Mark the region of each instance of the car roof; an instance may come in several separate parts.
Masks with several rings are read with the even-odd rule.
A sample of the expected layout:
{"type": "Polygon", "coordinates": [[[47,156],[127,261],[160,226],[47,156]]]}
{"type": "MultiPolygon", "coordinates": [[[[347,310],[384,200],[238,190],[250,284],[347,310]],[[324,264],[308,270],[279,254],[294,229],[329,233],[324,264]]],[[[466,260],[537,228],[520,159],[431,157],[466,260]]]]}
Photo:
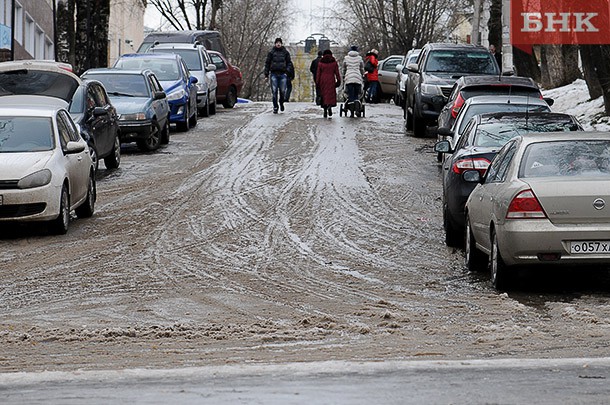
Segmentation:
{"type": "Polygon", "coordinates": [[[610,132],[606,131],[572,131],[570,132],[539,132],[525,133],[518,136],[516,138],[521,140],[522,144],[525,145],[541,142],[557,141],[594,140],[605,140],[610,141],[610,132]]]}
{"type": "Polygon", "coordinates": [[[477,50],[488,51],[486,48],[480,45],[470,44],[443,43],[429,43],[424,46],[432,50],[454,49],[477,50]]]}
{"type": "Polygon", "coordinates": [[[52,117],[55,115],[58,110],[66,109],[67,103],[64,101],[55,97],[35,95],[12,95],[0,97],[0,116],[29,116],[52,117]]]}
{"type": "Polygon", "coordinates": [[[576,121],[575,117],[569,114],[564,113],[544,112],[516,112],[501,112],[483,113],[476,116],[479,117],[479,121],[487,120],[488,121],[501,121],[508,120],[506,121],[525,119],[534,121],[538,120],[543,121],[563,120],[570,121],[576,121]]]}
{"type": "Polygon", "coordinates": [[[177,59],[181,58],[179,55],[172,53],[130,53],[129,54],[125,54],[120,56],[121,60],[123,58],[145,58],[172,59],[177,59]]]}
{"type": "Polygon", "coordinates": [[[156,43],[148,49],[148,53],[156,49],[189,49],[196,50],[200,47],[206,50],[205,46],[199,43],[171,43],[156,43]]]}
{"type": "Polygon", "coordinates": [[[85,75],[106,74],[110,73],[112,74],[135,75],[142,75],[148,72],[153,73],[150,69],[129,69],[107,68],[91,68],[82,74],[85,75]]]}
{"type": "Polygon", "coordinates": [[[520,104],[544,105],[548,106],[547,102],[537,97],[520,96],[508,95],[483,95],[479,96],[476,96],[466,99],[464,106],[468,105],[477,104],[509,104],[507,103],[520,104]]]}
{"type": "Polygon", "coordinates": [[[457,84],[462,86],[462,88],[469,86],[501,84],[522,86],[523,87],[529,87],[539,89],[539,88],[535,81],[529,77],[515,76],[487,75],[466,75],[458,79],[457,84]]]}

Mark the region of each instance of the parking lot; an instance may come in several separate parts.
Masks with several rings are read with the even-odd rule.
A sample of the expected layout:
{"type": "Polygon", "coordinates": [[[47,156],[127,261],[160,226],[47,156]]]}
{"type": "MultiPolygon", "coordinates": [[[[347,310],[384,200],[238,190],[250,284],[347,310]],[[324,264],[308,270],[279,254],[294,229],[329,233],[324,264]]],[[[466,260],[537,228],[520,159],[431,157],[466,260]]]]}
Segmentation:
{"type": "Polygon", "coordinates": [[[516,289],[500,294],[490,285],[488,273],[469,273],[463,266],[463,251],[446,247],[442,225],[440,167],[432,150],[434,139],[404,136],[402,110],[391,104],[369,105],[364,119],[338,117],[323,120],[321,109],[307,103],[287,103],[285,113],[271,114],[271,103],[239,104],[233,111],[220,108],[215,116],[201,120],[190,132],[173,132],[169,144],[149,154],[124,144],[120,169],[106,170],[102,163],[97,174],[97,206],[93,218],[73,221],[66,236],[55,236],[36,226],[4,228],[0,240],[0,346],[0,372],[86,369],[165,368],[248,363],[301,362],[327,360],[374,361],[378,360],[606,357],[610,316],[610,278],[605,270],[553,269],[520,274],[516,289]]]}

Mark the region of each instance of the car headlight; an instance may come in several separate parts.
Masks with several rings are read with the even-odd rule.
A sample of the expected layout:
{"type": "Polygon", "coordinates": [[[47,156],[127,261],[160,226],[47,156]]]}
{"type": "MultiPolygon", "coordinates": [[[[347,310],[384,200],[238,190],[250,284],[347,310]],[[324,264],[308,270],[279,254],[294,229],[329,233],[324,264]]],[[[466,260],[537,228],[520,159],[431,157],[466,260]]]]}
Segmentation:
{"type": "Polygon", "coordinates": [[[139,112],[137,113],[125,114],[121,114],[119,118],[119,120],[145,120],[146,118],[146,116],[144,112],[139,112]]]}
{"type": "Polygon", "coordinates": [[[435,96],[436,95],[442,95],[442,92],[440,87],[436,85],[425,84],[421,84],[421,93],[423,94],[435,96]]]}
{"type": "Polygon", "coordinates": [[[50,183],[52,175],[50,169],[44,169],[37,172],[31,174],[19,180],[18,185],[19,189],[26,189],[44,186],[50,183]]]}
{"type": "Polygon", "coordinates": [[[167,95],[167,97],[168,101],[181,99],[182,98],[186,97],[187,94],[185,90],[183,89],[178,89],[180,90],[171,93],[167,95]]]}

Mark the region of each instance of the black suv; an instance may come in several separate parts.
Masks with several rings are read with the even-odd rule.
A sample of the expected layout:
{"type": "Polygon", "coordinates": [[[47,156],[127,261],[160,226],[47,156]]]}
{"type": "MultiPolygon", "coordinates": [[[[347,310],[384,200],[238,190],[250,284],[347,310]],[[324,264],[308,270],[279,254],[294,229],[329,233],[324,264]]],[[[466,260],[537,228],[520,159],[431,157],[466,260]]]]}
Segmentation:
{"type": "Polygon", "coordinates": [[[501,75],[500,69],[493,55],[485,47],[469,44],[431,43],[424,46],[416,63],[408,65],[409,77],[407,82],[405,118],[407,131],[412,129],[415,136],[420,137],[425,135],[427,126],[435,123],[441,110],[444,106],[456,80],[465,75],[501,75]]]}

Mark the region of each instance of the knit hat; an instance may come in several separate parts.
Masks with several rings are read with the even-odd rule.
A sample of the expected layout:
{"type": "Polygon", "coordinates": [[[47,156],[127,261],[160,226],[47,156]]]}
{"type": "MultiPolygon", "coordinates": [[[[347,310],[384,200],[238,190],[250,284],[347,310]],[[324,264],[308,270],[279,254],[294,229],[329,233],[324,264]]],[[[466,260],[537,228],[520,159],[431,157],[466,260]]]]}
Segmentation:
{"type": "Polygon", "coordinates": [[[370,53],[372,53],[376,55],[378,55],[378,51],[375,49],[371,49],[370,53]]]}
{"type": "Polygon", "coordinates": [[[352,45],[350,48],[350,51],[358,51],[358,47],[356,45],[352,45]]]}
{"type": "Polygon", "coordinates": [[[278,42],[282,44],[283,44],[283,42],[281,38],[279,37],[277,37],[274,42],[274,43],[278,43],[278,42]]]}
{"type": "Polygon", "coordinates": [[[323,53],[323,55],[332,55],[332,51],[330,49],[326,49],[323,53]]]}

